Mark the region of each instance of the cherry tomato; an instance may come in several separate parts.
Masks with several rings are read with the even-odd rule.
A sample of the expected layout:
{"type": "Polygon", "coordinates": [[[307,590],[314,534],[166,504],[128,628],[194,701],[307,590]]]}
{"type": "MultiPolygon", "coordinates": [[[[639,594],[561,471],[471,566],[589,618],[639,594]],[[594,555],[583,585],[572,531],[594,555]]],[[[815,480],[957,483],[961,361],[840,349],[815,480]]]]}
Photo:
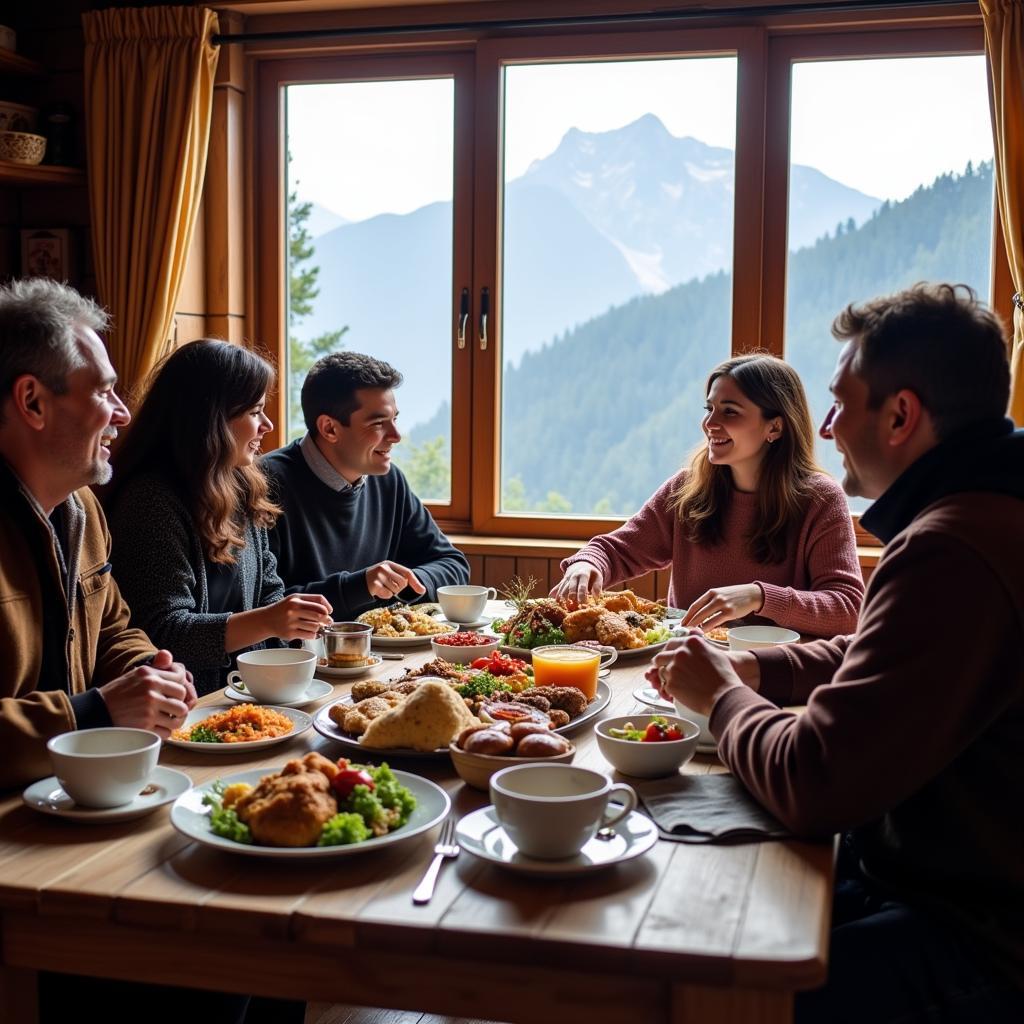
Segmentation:
{"type": "Polygon", "coordinates": [[[375,789],[375,783],[369,773],[361,769],[344,768],[339,771],[332,781],[333,788],[340,799],[346,799],[357,785],[366,785],[371,791],[375,789]]]}
{"type": "Polygon", "coordinates": [[[669,741],[680,740],[683,738],[683,734],[679,727],[675,725],[672,725],[665,729],[663,738],[669,741]]]}
{"type": "Polygon", "coordinates": [[[665,738],[662,729],[657,723],[651,722],[646,728],[642,742],[657,742],[661,741],[665,738]]]}

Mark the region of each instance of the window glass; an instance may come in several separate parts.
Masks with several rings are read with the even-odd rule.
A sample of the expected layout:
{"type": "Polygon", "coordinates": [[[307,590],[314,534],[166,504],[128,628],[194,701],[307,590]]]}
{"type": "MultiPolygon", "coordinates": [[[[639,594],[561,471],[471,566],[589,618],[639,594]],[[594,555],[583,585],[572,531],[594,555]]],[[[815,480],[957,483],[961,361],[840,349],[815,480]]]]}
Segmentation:
{"type": "Polygon", "coordinates": [[[404,440],[392,454],[422,500],[447,501],[450,497],[451,457],[452,204],[454,145],[454,82],[449,78],[297,85],[287,88],[288,332],[288,437],[304,433],[300,397],[301,384],[310,365],[323,354],[343,349],[368,354],[388,362],[406,376],[396,395],[404,440]]]}
{"type": "Polygon", "coordinates": [[[504,70],[504,160],[502,261],[501,512],[570,516],[629,516],[681,465],[699,441],[706,374],[730,353],[737,66],[735,57],[688,58],[511,65],[504,70]]]}
{"type": "MultiPolygon", "coordinates": [[[[983,55],[803,62],[792,66],[792,87],[787,292],[784,351],[804,380],[812,410],[819,424],[830,404],[828,387],[840,348],[829,332],[833,319],[848,303],[866,300],[923,281],[963,282],[972,286],[985,301],[989,300],[993,201],[993,147],[983,55]],[[821,203],[825,194],[835,197],[830,204],[821,203]]],[[[818,441],[819,460],[841,480],[842,463],[831,441],[818,441]]],[[[851,508],[860,512],[869,502],[853,498],[851,508]]]]}

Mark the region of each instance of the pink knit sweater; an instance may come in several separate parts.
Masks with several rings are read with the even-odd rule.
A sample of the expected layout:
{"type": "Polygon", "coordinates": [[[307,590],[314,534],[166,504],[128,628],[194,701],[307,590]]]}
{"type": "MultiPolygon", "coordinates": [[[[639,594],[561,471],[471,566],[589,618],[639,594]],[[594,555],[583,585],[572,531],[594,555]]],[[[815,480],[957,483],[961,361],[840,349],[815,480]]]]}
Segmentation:
{"type": "Polygon", "coordinates": [[[614,532],[593,538],[583,549],[560,564],[563,571],[572,563],[585,560],[600,568],[606,586],[643,575],[651,570],[671,568],[668,603],[685,610],[698,596],[715,587],[757,582],[764,593],[764,605],[756,617],[814,636],[829,637],[854,632],[864,591],[851,517],[843,491],[832,478],[819,473],[813,477],[814,493],[792,547],[780,564],[766,564],[755,561],[745,547],[758,512],[757,494],[735,491],[725,520],[722,544],[702,547],[686,539],[677,513],[670,508],[671,497],[687,470],[662,485],[635,516],[614,532]]]}

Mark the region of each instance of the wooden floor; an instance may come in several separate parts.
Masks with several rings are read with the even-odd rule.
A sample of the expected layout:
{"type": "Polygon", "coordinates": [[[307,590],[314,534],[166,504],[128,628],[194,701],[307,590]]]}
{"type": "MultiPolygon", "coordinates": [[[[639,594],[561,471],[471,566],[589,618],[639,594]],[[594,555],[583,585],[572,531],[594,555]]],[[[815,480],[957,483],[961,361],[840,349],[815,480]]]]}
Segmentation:
{"type": "Polygon", "coordinates": [[[306,1024],[495,1024],[495,1022],[484,1022],[417,1012],[347,1006],[339,1004],[309,1003],[306,1012],[306,1024]]]}

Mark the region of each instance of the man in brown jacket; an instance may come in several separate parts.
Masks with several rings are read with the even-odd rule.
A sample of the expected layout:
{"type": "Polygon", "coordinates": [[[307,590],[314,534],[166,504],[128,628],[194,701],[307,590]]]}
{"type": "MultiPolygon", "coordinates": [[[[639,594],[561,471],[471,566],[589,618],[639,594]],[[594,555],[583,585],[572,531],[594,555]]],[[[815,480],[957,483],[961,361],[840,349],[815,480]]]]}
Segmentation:
{"type": "Polygon", "coordinates": [[[149,729],[165,736],[180,724],[196,697],[187,671],[166,651],[156,651],[143,631],[128,628],[129,612],[109,571],[110,538],[101,509],[89,486],[110,479],[109,443],[131,417],[114,390],[116,377],[97,332],[106,326],[106,315],[97,305],[66,286],[39,277],[0,287],[0,677],[0,788],[18,785],[51,772],[45,741],[64,731],[112,724],[149,729]]]}
{"type": "Polygon", "coordinates": [[[1024,434],[1005,418],[1010,382],[1005,341],[998,321],[961,286],[919,286],[894,296],[845,309],[832,328],[844,345],[831,386],[835,401],[820,431],[842,453],[847,493],[876,499],[861,523],[887,544],[867,589],[856,633],[850,637],[743,654],[719,652],[699,638],[688,638],[656,657],[650,680],[709,719],[722,759],[758,800],[799,836],[845,833],[837,874],[828,980],[824,988],[797,996],[796,1019],[815,1022],[1024,1021],[1024,576],[1024,434]],[[800,717],[778,706],[805,702],[800,717]]]}

